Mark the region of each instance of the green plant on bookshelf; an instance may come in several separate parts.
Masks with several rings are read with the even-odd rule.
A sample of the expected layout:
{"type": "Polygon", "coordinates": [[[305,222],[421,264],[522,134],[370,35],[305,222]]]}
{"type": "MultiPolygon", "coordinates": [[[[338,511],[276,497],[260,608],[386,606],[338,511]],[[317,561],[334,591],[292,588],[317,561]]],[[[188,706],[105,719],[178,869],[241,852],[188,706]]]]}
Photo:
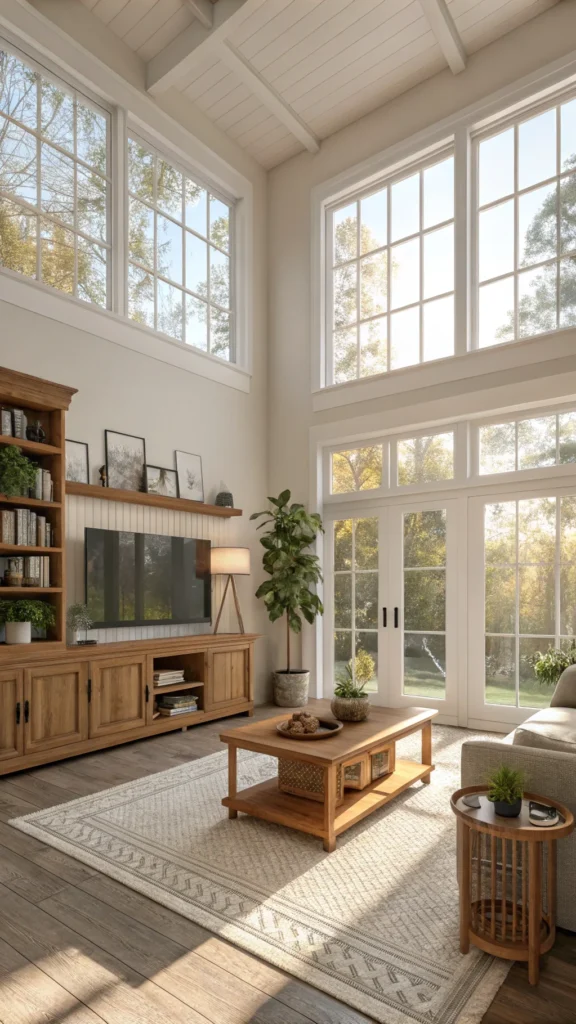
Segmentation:
{"type": "Polygon", "coordinates": [[[31,627],[40,630],[46,630],[54,627],[56,622],[54,607],[46,601],[25,599],[19,600],[11,600],[1,599],[0,604],[0,622],[6,626],[6,643],[31,643],[31,627]]]}
{"type": "Polygon", "coordinates": [[[22,496],[27,495],[30,488],[34,487],[36,476],[36,465],[24,455],[19,447],[10,445],[0,449],[0,493],[9,496],[22,496]]]}

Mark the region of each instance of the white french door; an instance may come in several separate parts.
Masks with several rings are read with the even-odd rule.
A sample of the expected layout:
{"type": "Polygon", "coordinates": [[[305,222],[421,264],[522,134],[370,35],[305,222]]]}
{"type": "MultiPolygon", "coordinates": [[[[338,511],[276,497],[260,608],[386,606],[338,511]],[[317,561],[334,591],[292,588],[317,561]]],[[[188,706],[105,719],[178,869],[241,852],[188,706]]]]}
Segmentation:
{"type": "Polygon", "coordinates": [[[540,685],[535,677],[532,660],[536,651],[545,651],[549,645],[559,647],[573,640],[576,628],[576,496],[568,490],[550,489],[545,492],[533,490],[470,499],[469,534],[477,540],[470,548],[468,567],[469,585],[469,647],[468,651],[469,717],[475,721],[506,723],[513,727],[538,709],[549,706],[552,689],[540,685]]]}
{"type": "Polygon", "coordinates": [[[391,706],[421,706],[437,708],[443,716],[455,721],[457,713],[457,554],[456,501],[446,500],[391,505],[363,514],[337,519],[327,531],[325,564],[324,691],[328,696],[337,680],[348,677],[365,684],[375,704],[391,706]]]}

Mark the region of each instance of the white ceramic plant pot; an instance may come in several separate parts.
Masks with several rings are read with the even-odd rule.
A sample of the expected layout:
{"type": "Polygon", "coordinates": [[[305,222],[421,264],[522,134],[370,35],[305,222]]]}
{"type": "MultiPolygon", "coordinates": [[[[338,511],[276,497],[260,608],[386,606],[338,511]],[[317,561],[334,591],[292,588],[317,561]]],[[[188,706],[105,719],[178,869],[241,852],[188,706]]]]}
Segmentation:
{"type": "Polygon", "coordinates": [[[68,629],[67,634],[67,643],[69,646],[78,644],[80,639],[80,631],[78,630],[68,629]]]}
{"type": "Polygon", "coordinates": [[[31,643],[31,622],[7,622],[5,625],[5,632],[6,644],[27,644],[31,643]]]}

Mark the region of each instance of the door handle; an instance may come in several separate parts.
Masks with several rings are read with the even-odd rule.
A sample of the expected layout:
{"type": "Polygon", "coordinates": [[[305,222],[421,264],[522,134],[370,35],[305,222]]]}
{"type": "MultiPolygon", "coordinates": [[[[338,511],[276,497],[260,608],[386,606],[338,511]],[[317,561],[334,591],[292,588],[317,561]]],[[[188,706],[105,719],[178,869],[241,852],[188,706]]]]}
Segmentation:
{"type": "Polygon", "coordinates": [[[150,685],[146,684],[145,691],[145,700],[147,704],[149,702],[150,692],[149,686],[150,685]]]}
{"type": "Polygon", "coordinates": [[[382,624],[385,629],[387,626],[387,608],[383,606],[382,611],[382,624]]]}
{"type": "Polygon", "coordinates": [[[20,724],[21,716],[21,705],[19,701],[16,703],[15,716],[16,720],[16,724],[18,725],[20,724]]]}
{"type": "Polygon", "coordinates": [[[399,608],[396,606],[394,609],[394,628],[398,628],[399,624],[399,608]]]}
{"type": "Polygon", "coordinates": [[[25,723],[29,723],[29,713],[30,707],[29,700],[25,700],[24,705],[24,719],[25,723]]]}
{"type": "Polygon", "coordinates": [[[91,678],[88,678],[87,685],[87,697],[88,703],[91,703],[92,695],[92,682],[91,678]]]}

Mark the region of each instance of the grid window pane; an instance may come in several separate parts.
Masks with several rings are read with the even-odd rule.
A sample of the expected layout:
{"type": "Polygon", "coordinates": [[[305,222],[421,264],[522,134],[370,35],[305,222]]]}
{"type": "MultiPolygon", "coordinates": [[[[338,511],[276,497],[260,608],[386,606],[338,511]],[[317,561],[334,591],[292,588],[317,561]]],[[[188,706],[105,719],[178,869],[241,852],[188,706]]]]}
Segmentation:
{"type": "MultiPolygon", "coordinates": [[[[234,358],[231,272],[229,251],[232,226],[232,208],[198,184],[140,139],[130,136],[128,141],[129,235],[129,258],[149,270],[153,281],[153,289],[129,285],[129,317],[157,330],[172,338],[228,361],[234,358]],[[154,303],[153,316],[149,303],[154,303]]],[[[138,280],[132,270],[131,281],[138,280]]]]}
{"type": "Polygon", "coordinates": [[[576,413],[572,411],[528,418],[504,423],[481,425],[479,429],[479,474],[483,475],[543,468],[576,462],[576,413]]]}
{"type": "Polygon", "coordinates": [[[484,531],[485,571],[485,626],[486,638],[485,699],[487,703],[535,708],[548,707],[552,691],[538,682],[534,673],[533,658],[537,651],[546,651],[549,646],[558,647],[574,636],[576,624],[576,576],[574,572],[576,552],[576,499],[572,497],[557,498],[552,496],[486,504],[484,531]]]}
{"type": "Polygon", "coordinates": [[[431,436],[410,438],[397,442],[398,485],[403,486],[433,482],[443,480],[452,479],[454,475],[454,436],[452,431],[441,434],[436,434],[431,436]]]}
{"type": "Polygon", "coordinates": [[[109,306],[109,206],[110,184],[108,177],[109,119],[105,113],[83,102],[73,88],[38,74],[25,60],[0,50],[0,224],[1,228],[0,261],[4,267],[40,281],[59,291],[105,308],[109,306]]]}
{"type": "Polygon", "coordinates": [[[478,183],[478,346],[483,347],[535,336],[576,324],[576,297],[571,259],[563,260],[562,256],[576,249],[576,233],[573,213],[576,194],[576,176],[570,173],[576,166],[574,100],[562,106],[555,106],[479,142],[478,183]]]}
{"type": "Polygon", "coordinates": [[[378,518],[362,518],[337,521],[334,525],[334,589],[333,606],[334,628],[334,661],[335,681],[350,679],[372,691],[377,690],[378,652],[378,518]]]}
{"type": "Polygon", "coordinates": [[[449,156],[330,213],[331,303],[327,312],[331,327],[332,358],[328,373],[331,383],[342,383],[454,354],[454,159],[449,156]],[[438,302],[438,296],[446,297],[447,301],[438,302]]]}
{"type": "Polygon", "coordinates": [[[378,488],[382,485],[382,445],[354,449],[332,453],[332,466],[331,493],[336,494],[350,493],[378,488]]]}

